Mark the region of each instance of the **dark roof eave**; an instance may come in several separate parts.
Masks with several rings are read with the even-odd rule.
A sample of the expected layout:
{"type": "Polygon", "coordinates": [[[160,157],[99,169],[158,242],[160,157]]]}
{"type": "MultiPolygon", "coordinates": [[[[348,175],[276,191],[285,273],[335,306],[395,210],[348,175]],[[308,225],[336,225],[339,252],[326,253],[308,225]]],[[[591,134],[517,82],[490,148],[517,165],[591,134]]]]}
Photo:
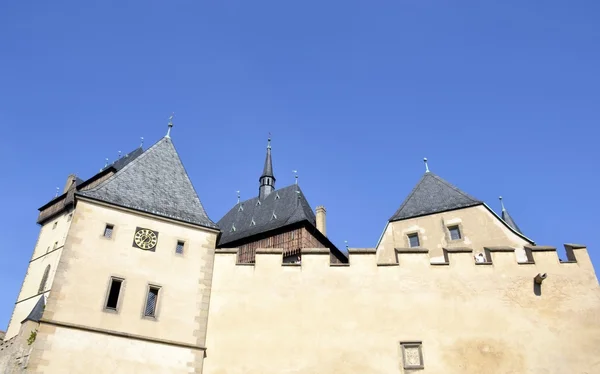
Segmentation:
{"type": "Polygon", "coordinates": [[[149,214],[168,219],[200,227],[211,230],[211,231],[220,232],[220,228],[217,225],[211,226],[190,221],[174,217],[172,217],[156,213],[149,212],[144,210],[134,208],[127,206],[105,201],[103,200],[80,194],[78,191],[75,195],[77,198],[81,198],[84,200],[88,200],[100,202],[106,204],[115,206],[131,210],[142,213],[149,214]]]}
{"type": "Polygon", "coordinates": [[[315,235],[322,242],[332,251],[334,251],[342,256],[348,261],[348,257],[341,251],[324,235],[308,220],[304,219],[290,224],[279,227],[266,231],[258,233],[231,241],[218,244],[218,247],[227,248],[235,248],[240,245],[242,245],[241,243],[252,241],[258,237],[270,234],[274,232],[281,231],[297,226],[297,227],[308,226],[314,230],[311,230],[311,234],[315,235]]]}
{"type": "Polygon", "coordinates": [[[479,201],[472,204],[470,204],[459,207],[443,210],[415,215],[410,216],[402,218],[394,219],[394,215],[387,221],[390,222],[394,222],[411,219],[430,215],[435,214],[447,212],[457,210],[463,209],[480,205],[486,205],[482,202],[479,201]]]}

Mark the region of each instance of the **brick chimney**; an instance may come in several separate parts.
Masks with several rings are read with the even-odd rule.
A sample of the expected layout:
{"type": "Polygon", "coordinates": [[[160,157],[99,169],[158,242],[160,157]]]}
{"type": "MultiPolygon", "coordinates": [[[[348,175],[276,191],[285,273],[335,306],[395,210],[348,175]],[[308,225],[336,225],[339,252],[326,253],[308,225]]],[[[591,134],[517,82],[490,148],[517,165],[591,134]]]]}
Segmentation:
{"type": "Polygon", "coordinates": [[[326,236],[326,210],[324,206],[317,206],[316,209],[316,226],[319,231],[325,236],[326,236]]]}
{"type": "Polygon", "coordinates": [[[71,187],[75,181],[76,179],[76,175],[74,174],[70,174],[67,178],[65,186],[63,190],[63,193],[66,193],[71,187]]]}

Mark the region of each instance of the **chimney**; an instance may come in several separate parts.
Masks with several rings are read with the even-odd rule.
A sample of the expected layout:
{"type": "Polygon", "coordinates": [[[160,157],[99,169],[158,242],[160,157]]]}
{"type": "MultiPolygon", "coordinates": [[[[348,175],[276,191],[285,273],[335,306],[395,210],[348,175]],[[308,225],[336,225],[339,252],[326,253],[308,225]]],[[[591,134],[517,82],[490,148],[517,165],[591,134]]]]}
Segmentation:
{"type": "Polygon", "coordinates": [[[74,174],[70,174],[67,178],[67,180],[65,186],[63,190],[63,193],[66,193],[71,187],[75,181],[76,179],[76,175],[74,174]]]}
{"type": "Polygon", "coordinates": [[[319,231],[325,236],[326,236],[326,210],[324,206],[317,206],[316,209],[316,226],[319,231]]]}

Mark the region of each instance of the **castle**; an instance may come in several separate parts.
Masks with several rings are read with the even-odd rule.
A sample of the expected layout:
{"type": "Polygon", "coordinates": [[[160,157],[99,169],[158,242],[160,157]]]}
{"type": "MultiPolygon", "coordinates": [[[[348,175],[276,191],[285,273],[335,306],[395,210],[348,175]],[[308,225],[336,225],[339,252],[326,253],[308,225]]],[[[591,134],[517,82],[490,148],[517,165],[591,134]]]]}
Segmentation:
{"type": "Polygon", "coordinates": [[[139,147],[86,180],[69,175],[62,194],[41,207],[37,223],[42,227],[5,336],[0,341],[0,373],[9,373],[313,373],[596,373],[600,372],[600,288],[585,245],[565,244],[567,260],[559,260],[556,248],[538,245],[521,231],[504,207],[499,215],[482,202],[428,170],[387,223],[375,248],[351,248],[342,252],[327,238],[325,207],[313,211],[298,184],[276,189],[270,140],[256,198],[238,202],[216,223],[208,217],[175,149],[168,126],[168,134],[146,150],[139,147]]]}

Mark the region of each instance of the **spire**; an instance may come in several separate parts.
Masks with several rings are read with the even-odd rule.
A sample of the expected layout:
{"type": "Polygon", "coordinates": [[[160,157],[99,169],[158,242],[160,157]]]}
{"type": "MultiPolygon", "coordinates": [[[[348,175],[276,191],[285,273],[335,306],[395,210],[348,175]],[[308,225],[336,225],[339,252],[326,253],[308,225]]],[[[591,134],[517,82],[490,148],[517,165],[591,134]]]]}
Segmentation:
{"type": "Polygon", "coordinates": [[[501,204],[502,213],[501,211],[501,217],[504,222],[514,230],[521,234],[522,234],[521,230],[520,229],[510,215],[506,209],[504,205],[502,196],[498,196],[501,204]]]}
{"type": "Polygon", "coordinates": [[[168,130],[166,136],[168,138],[170,138],[170,133],[173,126],[172,120],[174,116],[174,111],[170,117],[169,116],[168,130]]]}
{"type": "Polygon", "coordinates": [[[428,165],[428,160],[429,159],[425,158],[423,160],[425,164],[426,172],[427,173],[431,172],[430,171],[428,165]]]}
{"type": "Polygon", "coordinates": [[[260,184],[259,189],[259,199],[263,199],[275,190],[275,178],[273,172],[271,150],[271,138],[269,134],[267,149],[266,157],[262,174],[259,180],[260,184]]]}

